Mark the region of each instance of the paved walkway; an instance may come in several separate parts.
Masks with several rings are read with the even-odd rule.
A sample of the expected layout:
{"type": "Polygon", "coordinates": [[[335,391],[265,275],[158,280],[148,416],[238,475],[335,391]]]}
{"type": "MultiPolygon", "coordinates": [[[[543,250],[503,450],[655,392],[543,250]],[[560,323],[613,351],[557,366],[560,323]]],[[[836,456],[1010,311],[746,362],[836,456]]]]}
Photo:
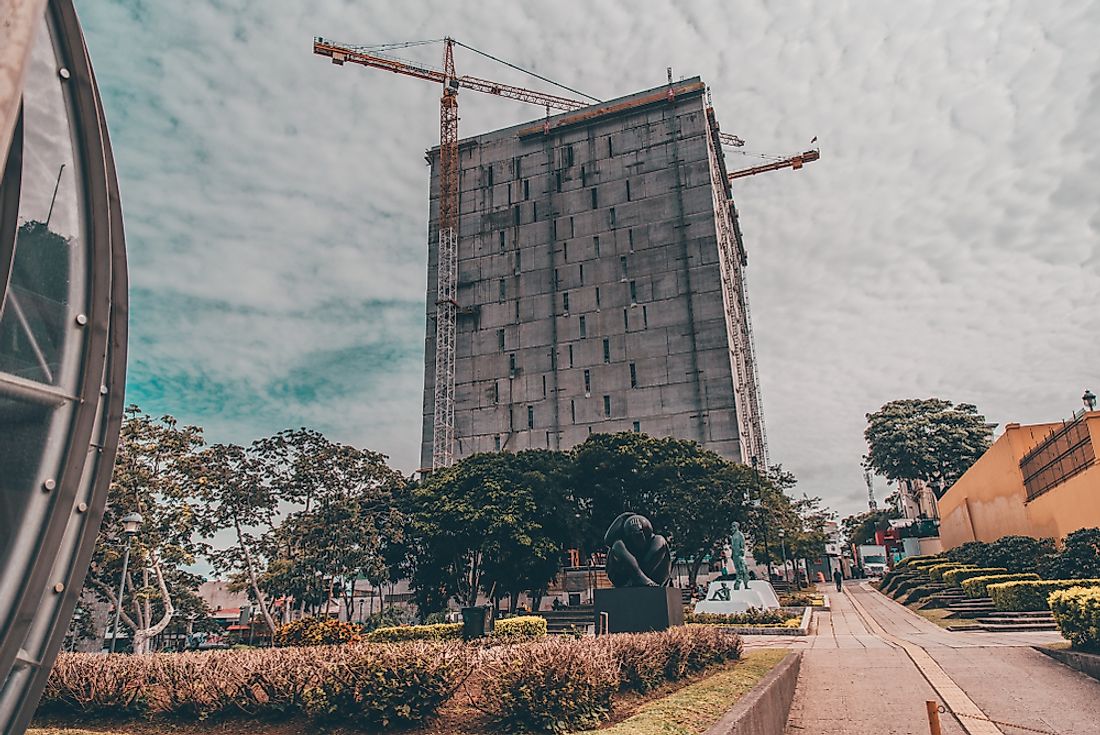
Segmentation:
{"type": "Polygon", "coordinates": [[[787,729],[787,734],[929,734],[925,701],[934,700],[972,718],[940,715],[944,735],[1011,735],[1030,731],[983,721],[987,718],[1060,735],[1100,735],[1100,683],[1052,660],[1029,646],[1062,640],[1055,633],[983,633],[947,631],[866,586],[849,585],[841,595],[830,594],[832,610],[816,614],[810,636],[775,638],[763,636],[747,637],[747,647],[784,646],[804,651],[801,673],[787,729]]]}

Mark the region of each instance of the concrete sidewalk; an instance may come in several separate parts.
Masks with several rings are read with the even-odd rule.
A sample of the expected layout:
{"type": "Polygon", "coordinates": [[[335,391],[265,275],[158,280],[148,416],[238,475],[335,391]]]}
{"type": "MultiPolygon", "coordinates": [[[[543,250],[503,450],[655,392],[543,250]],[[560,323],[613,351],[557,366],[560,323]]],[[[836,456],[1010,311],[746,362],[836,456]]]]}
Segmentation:
{"type": "MultiPolygon", "coordinates": [[[[832,595],[832,612],[817,614],[816,629],[806,638],[767,642],[803,650],[804,660],[786,733],[898,733],[929,734],[925,701],[943,702],[943,694],[961,711],[1060,735],[1100,735],[1100,683],[1057,663],[1030,648],[1033,643],[1061,640],[1055,633],[996,634],[946,631],[870,588],[851,585],[840,595],[832,595]]],[[[943,714],[941,720],[944,735],[988,733],[1020,733],[1024,730],[943,714]]],[[[748,641],[749,648],[765,644],[754,638],[748,641]]]]}

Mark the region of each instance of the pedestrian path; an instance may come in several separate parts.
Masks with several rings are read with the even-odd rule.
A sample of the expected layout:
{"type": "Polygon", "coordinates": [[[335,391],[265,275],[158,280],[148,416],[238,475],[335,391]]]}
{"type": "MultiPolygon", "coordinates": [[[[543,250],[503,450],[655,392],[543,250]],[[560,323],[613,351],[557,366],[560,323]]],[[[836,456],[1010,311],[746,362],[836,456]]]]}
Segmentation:
{"type": "Polygon", "coordinates": [[[989,723],[986,718],[1060,735],[1100,735],[1100,683],[1061,665],[1032,649],[1032,645],[1060,640],[1056,633],[984,633],[947,631],[864,585],[849,585],[842,594],[831,595],[832,611],[817,613],[809,636],[765,640],[765,636],[748,637],[747,647],[779,645],[804,651],[802,667],[787,730],[788,734],[929,733],[925,701],[946,702],[949,709],[971,717],[956,718],[947,713],[940,716],[944,735],[987,735],[1025,733],[1029,730],[989,723]]]}

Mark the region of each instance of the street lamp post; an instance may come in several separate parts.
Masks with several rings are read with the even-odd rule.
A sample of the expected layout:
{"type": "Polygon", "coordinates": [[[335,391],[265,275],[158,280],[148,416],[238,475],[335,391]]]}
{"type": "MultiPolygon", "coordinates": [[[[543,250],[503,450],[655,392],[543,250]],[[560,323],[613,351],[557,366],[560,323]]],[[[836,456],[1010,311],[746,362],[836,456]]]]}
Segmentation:
{"type": "Polygon", "coordinates": [[[110,648],[110,653],[114,653],[116,648],[117,636],[123,599],[132,539],[139,533],[143,520],[141,515],[135,512],[127,515],[121,519],[126,540],[123,565],[118,597],[115,611],[110,648]]]}
{"type": "Polygon", "coordinates": [[[767,582],[771,583],[771,564],[769,544],[767,528],[767,520],[765,516],[765,506],[763,498],[760,473],[758,467],[758,458],[754,455],[751,459],[751,465],[754,471],[754,482],[757,492],[757,505],[760,509],[761,527],[763,538],[766,559],[767,575],[767,582]]]}
{"type": "Polygon", "coordinates": [[[1086,389],[1082,397],[1082,400],[1087,410],[1091,412],[1095,410],[1097,401],[1096,395],[1091,392],[1091,390],[1086,389]]]}
{"type": "Polygon", "coordinates": [[[781,529],[777,532],[781,541],[781,545],[783,564],[783,574],[785,582],[789,585],[790,580],[788,575],[787,564],[787,559],[785,547],[785,530],[781,529]]]}

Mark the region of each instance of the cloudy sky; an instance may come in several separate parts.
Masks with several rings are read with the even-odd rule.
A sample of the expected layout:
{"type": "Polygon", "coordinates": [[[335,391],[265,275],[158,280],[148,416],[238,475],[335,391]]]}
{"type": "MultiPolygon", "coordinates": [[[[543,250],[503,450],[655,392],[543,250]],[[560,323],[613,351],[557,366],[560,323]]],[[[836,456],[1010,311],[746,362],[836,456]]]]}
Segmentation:
{"type": "MultiPolygon", "coordinates": [[[[246,442],[289,426],[310,425],[344,441],[382,451],[407,472],[419,463],[428,173],[422,153],[438,141],[438,87],[362,67],[335,67],[310,52],[314,34],[362,45],[450,36],[603,99],[663,84],[669,65],[677,77],[699,75],[710,85],[722,128],[744,137],[753,152],[783,154],[801,150],[818,135],[823,159],[796,173],[785,171],[743,180],[734,188],[750,258],[748,273],[771,456],[798,475],[801,491],[820,495],[842,515],[865,507],[860,463],[864,415],[892,398],[936,396],[975,403],[996,423],[1048,421],[1069,416],[1086,386],[1100,391],[1100,246],[1100,43],[1100,5],[1087,2],[686,2],[364,2],[76,0],[104,96],[120,173],[133,284],[128,400],[206,427],[210,440],[246,442]]],[[[540,117],[541,110],[468,92],[461,97],[463,136],[540,117]]],[[[458,49],[458,71],[538,88],[541,83],[458,49]]],[[[437,63],[438,44],[410,57],[437,63]]],[[[731,168],[754,162],[730,153],[731,168]]]]}

